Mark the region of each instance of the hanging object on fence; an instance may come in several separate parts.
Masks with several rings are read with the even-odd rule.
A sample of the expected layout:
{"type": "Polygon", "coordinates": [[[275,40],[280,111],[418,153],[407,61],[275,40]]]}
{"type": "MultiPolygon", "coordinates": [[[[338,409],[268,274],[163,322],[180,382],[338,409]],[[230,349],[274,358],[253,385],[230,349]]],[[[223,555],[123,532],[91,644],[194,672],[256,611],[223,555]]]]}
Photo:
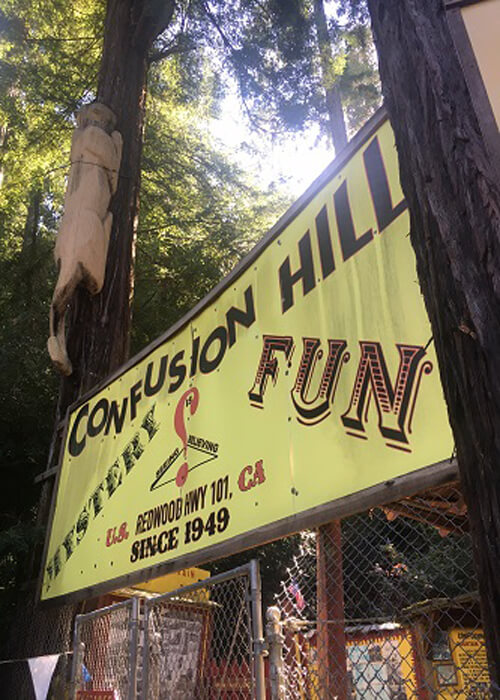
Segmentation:
{"type": "Polygon", "coordinates": [[[49,655],[32,658],[27,659],[32,679],[36,700],[46,700],[48,692],[54,671],[61,654],[54,655],[49,655]]]}

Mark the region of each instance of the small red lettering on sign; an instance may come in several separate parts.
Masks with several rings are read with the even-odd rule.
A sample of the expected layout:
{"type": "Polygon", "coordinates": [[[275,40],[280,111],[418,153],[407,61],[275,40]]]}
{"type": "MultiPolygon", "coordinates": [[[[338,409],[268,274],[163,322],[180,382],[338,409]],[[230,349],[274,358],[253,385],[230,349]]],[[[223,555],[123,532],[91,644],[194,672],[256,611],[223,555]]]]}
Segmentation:
{"type": "Polygon", "coordinates": [[[106,546],[108,547],[121,542],[128,539],[129,535],[127,527],[127,522],[123,522],[119,527],[117,533],[117,526],[114,527],[107,530],[106,539],[106,546]]]}
{"type": "Polygon", "coordinates": [[[238,479],[238,485],[241,491],[247,491],[265,482],[266,479],[263,464],[263,460],[258,460],[253,467],[250,465],[245,466],[241,472],[238,479]]]}

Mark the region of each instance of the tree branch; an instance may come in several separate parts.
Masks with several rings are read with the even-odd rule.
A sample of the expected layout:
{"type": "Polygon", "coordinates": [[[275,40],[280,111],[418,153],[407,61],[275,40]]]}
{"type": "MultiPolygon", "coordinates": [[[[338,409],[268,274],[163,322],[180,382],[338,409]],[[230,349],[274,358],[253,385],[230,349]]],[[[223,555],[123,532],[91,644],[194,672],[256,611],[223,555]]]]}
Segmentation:
{"type": "Polygon", "coordinates": [[[176,42],[164,48],[158,49],[152,52],[149,57],[149,63],[152,64],[157,63],[167,58],[172,55],[183,53],[193,50],[194,46],[191,42],[182,41],[182,36],[176,42]]]}
{"type": "Polygon", "coordinates": [[[175,0],[147,0],[145,2],[135,29],[132,41],[132,45],[138,45],[144,42],[149,45],[168,27],[172,19],[175,8],[175,0]]]}
{"type": "Polygon", "coordinates": [[[231,43],[214,15],[211,11],[207,3],[203,0],[202,0],[201,4],[208,18],[213,25],[222,40],[223,43],[226,47],[232,54],[236,50],[231,43]]]}

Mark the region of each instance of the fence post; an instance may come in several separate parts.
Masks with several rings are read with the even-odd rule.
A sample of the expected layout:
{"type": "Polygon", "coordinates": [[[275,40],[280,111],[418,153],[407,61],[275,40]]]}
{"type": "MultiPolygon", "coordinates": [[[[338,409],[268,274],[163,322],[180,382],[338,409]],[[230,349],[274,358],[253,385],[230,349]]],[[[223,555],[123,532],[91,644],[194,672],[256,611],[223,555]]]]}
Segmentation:
{"type": "Polygon", "coordinates": [[[131,609],[129,623],[129,634],[130,652],[129,657],[130,661],[129,678],[129,685],[128,700],[136,700],[137,690],[137,672],[138,650],[138,635],[139,613],[139,600],[137,597],[133,597],[131,601],[131,609]]]}
{"type": "Polygon", "coordinates": [[[319,686],[326,696],[334,696],[340,700],[348,700],[349,695],[346,654],[345,620],[341,522],[337,520],[322,526],[318,529],[317,540],[317,656],[319,686]]]}
{"type": "Polygon", "coordinates": [[[273,606],[266,609],[266,640],[269,650],[269,672],[271,695],[271,700],[285,700],[286,689],[284,684],[283,661],[283,655],[284,637],[282,633],[281,613],[278,607],[273,606]]]}
{"type": "Polygon", "coordinates": [[[144,602],[143,628],[143,650],[142,648],[143,657],[141,677],[141,700],[148,700],[149,672],[149,626],[150,604],[150,600],[146,598],[144,602]]]}
{"type": "Polygon", "coordinates": [[[262,610],[261,585],[260,569],[257,560],[250,560],[250,576],[252,623],[252,650],[251,650],[254,668],[255,686],[255,696],[256,700],[265,700],[266,695],[265,690],[264,649],[262,610]]]}

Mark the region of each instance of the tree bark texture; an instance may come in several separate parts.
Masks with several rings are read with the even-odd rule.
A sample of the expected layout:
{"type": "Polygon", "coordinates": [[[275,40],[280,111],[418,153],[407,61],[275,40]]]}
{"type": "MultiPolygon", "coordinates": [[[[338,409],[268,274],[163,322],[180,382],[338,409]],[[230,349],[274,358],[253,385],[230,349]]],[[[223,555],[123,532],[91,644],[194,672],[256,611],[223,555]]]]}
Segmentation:
{"type": "Polygon", "coordinates": [[[464,496],[468,507],[487,646],[493,697],[500,697],[500,286],[500,192],[493,165],[489,160],[448,26],[441,0],[368,0],[374,35],[379,57],[382,86],[388,112],[394,129],[399,158],[402,187],[409,204],[412,242],[416,254],[419,279],[431,323],[449,417],[455,440],[464,496]]]}
{"type": "Polygon", "coordinates": [[[171,22],[174,6],[173,1],[143,0],[108,0],[104,31],[104,43],[97,90],[97,100],[111,108],[117,117],[116,128],[123,136],[123,147],[118,186],[110,207],[114,217],[108,253],[106,275],[103,290],[93,298],[84,288],[77,291],[71,310],[67,340],[68,350],[74,370],[71,376],[62,380],[60,408],[62,418],[67,406],[122,364],[128,358],[136,228],[139,211],[140,174],[149,51],[155,38],[171,22]]]}
{"type": "Polygon", "coordinates": [[[67,406],[125,361],[128,355],[135,231],[139,203],[140,167],[146,86],[147,62],[147,46],[133,46],[133,8],[137,3],[132,0],[109,0],[105,24],[105,38],[98,85],[97,100],[109,106],[118,118],[116,128],[123,136],[123,151],[117,191],[112,200],[113,223],[109,246],[105,282],[101,293],[93,297],[85,289],[78,289],[71,309],[67,338],[68,350],[74,369],[72,375],[62,380],[62,399],[60,408],[64,415],[67,406]]]}
{"type": "MultiPolygon", "coordinates": [[[[174,0],[108,0],[104,28],[104,42],[97,89],[97,100],[111,108],[117,118],[116,129],[122,134],[123,146],[118,185],[110,206],[113,217],[104,285],[100,294],[92,296],[83,288],[78,288],[71,306],[68,322],[67,347],[73,366],[73,374],[61,379],[55,426],[48,467],[52,467],[59,453],[61,436],[61,423],[69,406],[77,399],[126,361],[129,351],[129,341],[134,272],[134,256],[136,229],[138,220],[141,161],[149,52],[156,37],[168,26],[174,11],[174,0]]],[[[43,483],[37,520],[40,526],[47,524],[52,478],[43,483]]]]}
{"type": "MultiPolygon", "coordinates": [[[[111,107],[117,118],[116,128],[123,136],[123,148],[118,187],[111,203],[113,222],[108,253],[106,275],[103,290],[93,297],[85,289],[78,289],[72,302],[68,320],[67,347],[73,366],[73,375],[62,378],[48,468],[56,463],[61,441],[61,422],[69,405],[122,364],[128,358],[135,239],[139,208],[140,173],[149,50],[154,40],[168,26],[173,14],[174,0],[107,0],[103,49],[96,100],[111,107]]],[[[59,651],[67,642],[67,611],[55,609],[45,615],[37,606],[33,592],[34,606],[31,621],[30,632],[33,639],[45,635],[49,646],[30,649],[30,655],[59,651]],[[58,640],[57,633],[63,629],[66,636],[58,640]],[[47,632],[48,618],[52,629],[52,636],[47,632]]],[[[53,477],[43,481],[37,513],[37,523],[41,528],[47,524],[53,486],[53,477]]],[[[32,561],[32,573],[37,576],[41,552],[36,551],[32,561]]],[[[17,655],[22,656],[22,648],[17,655]]]]}
{"type": "Polygon", "coordinates": [[[322,76],[329,122],[330,134],[336,155],[347,145],[347,133],[341,99],[333,65],[331,44],[324,7],[323,0],[314,0],[314,15],[319,51],[322,76]]]}

